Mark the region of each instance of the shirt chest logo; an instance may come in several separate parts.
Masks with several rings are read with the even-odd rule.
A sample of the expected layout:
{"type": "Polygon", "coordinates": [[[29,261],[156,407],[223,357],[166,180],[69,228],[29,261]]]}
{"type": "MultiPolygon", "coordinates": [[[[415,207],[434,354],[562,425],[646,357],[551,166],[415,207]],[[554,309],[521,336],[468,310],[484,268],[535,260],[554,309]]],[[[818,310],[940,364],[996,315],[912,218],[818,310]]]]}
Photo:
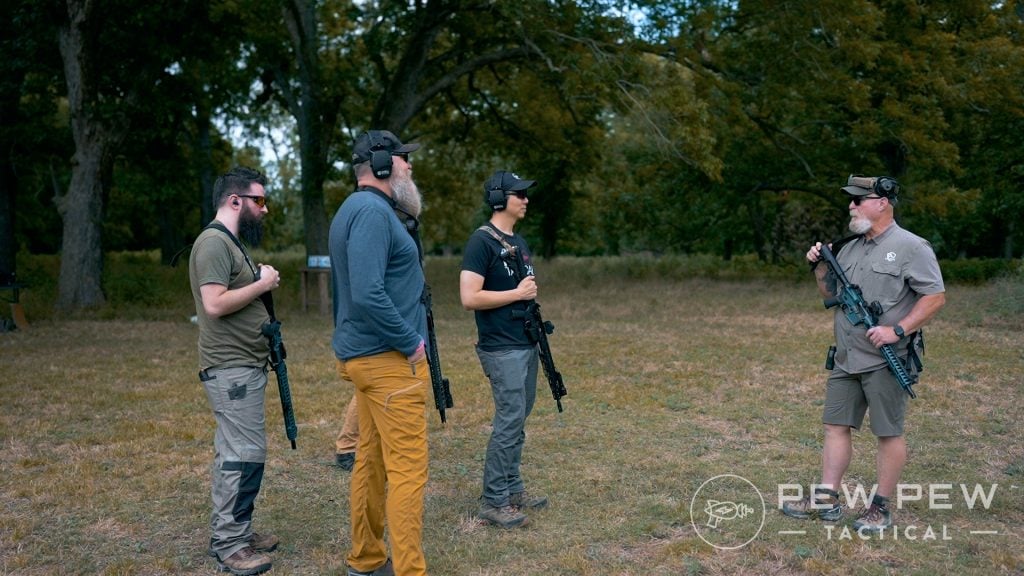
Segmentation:
{"type": "Polygon", "coordinates": [[[885,258],[887,262],[895,262],[896,260],[896,253],[894,252],[888,252],[885,258]]]}

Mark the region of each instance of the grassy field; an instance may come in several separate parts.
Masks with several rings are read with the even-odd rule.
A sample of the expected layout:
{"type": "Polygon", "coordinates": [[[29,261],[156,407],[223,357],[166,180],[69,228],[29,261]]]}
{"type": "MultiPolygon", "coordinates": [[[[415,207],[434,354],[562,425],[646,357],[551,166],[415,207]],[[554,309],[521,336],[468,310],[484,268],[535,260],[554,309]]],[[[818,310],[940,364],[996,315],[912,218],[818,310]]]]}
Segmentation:
{"type": "MultiPolygon", "coordinates": [[[[1019,281],[948,287],[948,304],[927,330],[926,368],[908,416],[910,459],[902,481],[924,486],[924,497],[897,510],[898,538],[864,540],[841,531],[852,523],[851,513],[830,534],[822,523],[791,520],[778,513],[779,484],[819,481],[824,353],[831,340],[831,313],[823,310],[811,280],[698,278],[570,259],[540,264],[540,303],[557,328],[550,341],[569,392],[559,415],[541,377],[537,408],[528,423],[523,473],[530,489],[552,499],[524,530],[500,531],[474,521],[492,407],[488,385],[474,356],[474,319],[457,304],[457,261],[440,259],[429,262],[443,367],[456,401],[445,428],[432,409],[429,417],[430,475],[426,500],[424,545],[430,572],[435,575],[960,574],[1024,574],[1024,351],[1024,304],[1019,281]],[[995,490],[990,506],[967,507],[959,485],[995,490]],[[711,499],[740,505],[713,529],[703,506],[711,499]],[[938,483],[949,496],[950,509],[930,509],[927,490],[938,483]]],[[[137,305],[95,317],[55,318],[26,292],[31,329],[0,335],[0,574],[214,574],[216,564],[206,555],[213,421],[197,377],[196,338],[186,273],[180,266],[159,279],[177,294],[170,303],[147,297],[153,281],[139,276],[137,305]]],[[[343,409],[352,392],[333,374],[329,319],[297,308],[297,278],[290,273],[278,296],[299,430],[298,451],[287,448],[273,376],[268,391],[269,457],[255,516],[256,529],[279,534],[284,544],[275,554],[274,574],[342,574],[348,546],[348,475],[329,465],[343,409]]],[[[855,433],[855,452],[847,483],[874,483],[874,438],[868,433],[855,433]]]]}

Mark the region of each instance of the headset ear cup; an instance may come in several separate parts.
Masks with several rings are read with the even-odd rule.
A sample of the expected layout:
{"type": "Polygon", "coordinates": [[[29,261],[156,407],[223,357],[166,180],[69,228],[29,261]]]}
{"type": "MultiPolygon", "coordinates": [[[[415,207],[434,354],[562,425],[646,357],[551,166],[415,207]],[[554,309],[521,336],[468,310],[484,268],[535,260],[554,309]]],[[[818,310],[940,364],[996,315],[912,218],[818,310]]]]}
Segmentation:
{"type": "Polygon", "coordinates": [[[507,206],[507,197],[501,188],[493,188],[488,191],[487,201],[489,206],[495,211],[499,211],[504,210],[507,206]]]}
{"type": "Polygon", "coordinates": [[[390,153],[386,150],[373,150],[371,156],[371,166],[374,176],[379,179],[388,179],[391,175],[393,163],[390,153]]]}
{"type": "Polygon", "coordinates": [[[899,185],[897,181],[888,177],[881,177],[876,180],[874,193],[877,195],[890,198],[898,194],[899,189],[899,185]]]}

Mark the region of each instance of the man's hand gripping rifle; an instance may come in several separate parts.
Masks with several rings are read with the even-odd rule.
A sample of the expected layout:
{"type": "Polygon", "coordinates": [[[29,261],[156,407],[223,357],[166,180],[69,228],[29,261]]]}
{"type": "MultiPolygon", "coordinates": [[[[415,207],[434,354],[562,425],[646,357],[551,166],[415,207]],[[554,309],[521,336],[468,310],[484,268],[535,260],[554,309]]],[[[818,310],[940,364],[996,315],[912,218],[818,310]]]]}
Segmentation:
{"type": "Polygon", "coordinates": [[[424,285],[423,300],[426,311],[428,337],[427,350],[427,357],[430,373],[435,406],[439,413],[442,424],[446,422],[446,408],[453,408],[453,399],[451,394],[449,380],[443,376],[441,368],[438,349],[432,309],[432,299],[429,286],[424,285]]]}
{"type": "MultiPolygon", "coordinates": [[[[823,243],[820,252],[823,259],[837,280],[836,294],[824,301],[825,308],[832,308],[839,304],[850,322],[855,325],[862,324],[868,329],[875,327],[882,312],[880,303],[876,301],[869,304],[865,301],[860,287],[850,282],[828,246],[823,243]]],[[[885,344],[880,347],[880,351],[890,370],[903,390],[912,398],[917,398],[911,387],[917,379],[910,375],[890,344],[885,344]]]]}

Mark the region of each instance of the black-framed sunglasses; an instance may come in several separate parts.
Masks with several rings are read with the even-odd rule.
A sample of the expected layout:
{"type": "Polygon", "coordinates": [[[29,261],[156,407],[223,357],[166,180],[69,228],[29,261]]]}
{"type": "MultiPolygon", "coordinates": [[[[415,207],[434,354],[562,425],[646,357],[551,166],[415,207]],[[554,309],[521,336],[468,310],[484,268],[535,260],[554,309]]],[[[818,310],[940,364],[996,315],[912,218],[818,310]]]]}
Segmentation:
{"type": "Polygon", "coordinates": [[[867,195],[865,196],[853,196],[852,201],[855,206],[861,206],[862,201],[870,199],[880,199],[884,197],[873,195],[867,195]]]}
{"type": "Polygon", "coordinates": [[[257,206],[261,208],[265,207],[267,202],[266,196],[247,195],[243,195],[239,194],[238,196],[242,198],[247,198],[252,199],[257,206]]]}
{"type": "Polygon", "coordinates": [[[505,196],[513,196],[513,195],[522,200],[526,200],[528,197],[528,192],[525,188],[524,190],[512,191],[507,192],[505,196]]]}
{"type": "Polygon", "coordinates": [[[392,156],[396,156],[400,158],[406,162],[407,163],[411,163],[410,158],[408,153],[392,153],[392,156]]]}

